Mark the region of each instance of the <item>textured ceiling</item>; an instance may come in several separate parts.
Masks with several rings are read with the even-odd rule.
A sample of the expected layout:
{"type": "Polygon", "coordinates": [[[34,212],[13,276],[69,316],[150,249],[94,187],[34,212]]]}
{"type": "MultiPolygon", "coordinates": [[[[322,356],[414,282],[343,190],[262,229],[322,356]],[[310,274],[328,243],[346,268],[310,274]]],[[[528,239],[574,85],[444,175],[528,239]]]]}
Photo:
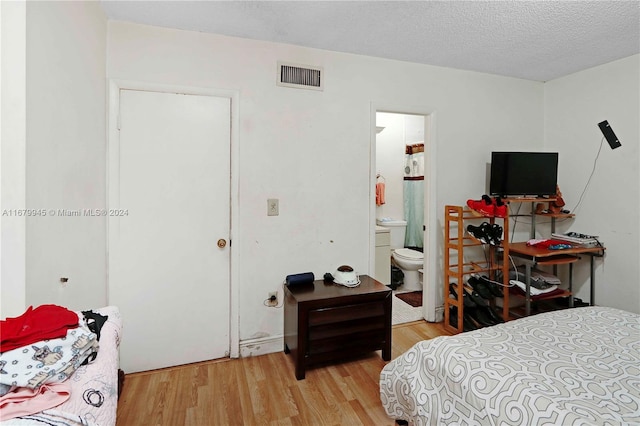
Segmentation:
{"type": "Polygon", "coordinates": [[[102,5],[109,19],[276,42],[482,72],[538,81],[546,81],[618,59],[640,53],[640,0],[613,1],[316,1],[125,1],[101,0],[102,5]]]}

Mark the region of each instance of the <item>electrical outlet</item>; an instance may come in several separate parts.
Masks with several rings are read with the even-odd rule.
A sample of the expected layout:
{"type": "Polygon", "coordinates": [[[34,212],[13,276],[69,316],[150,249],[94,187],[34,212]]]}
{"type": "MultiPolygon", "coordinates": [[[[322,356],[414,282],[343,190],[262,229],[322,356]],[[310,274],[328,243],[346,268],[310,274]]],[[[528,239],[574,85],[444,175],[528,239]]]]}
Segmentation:
{"type": "Polygon", "coordinates": [[[267,211],[267,215],[270,216],[278,216],[279,214],[279,200],[277,199],[268,199],[267,202],[268,206],[267,211]]]}
{"type": "Polygon", "coordinates": [[[278,303],[278,293],[276,292],[269,292],[268,295],[268,302],[269,306],[276,306],[278,303]]]}

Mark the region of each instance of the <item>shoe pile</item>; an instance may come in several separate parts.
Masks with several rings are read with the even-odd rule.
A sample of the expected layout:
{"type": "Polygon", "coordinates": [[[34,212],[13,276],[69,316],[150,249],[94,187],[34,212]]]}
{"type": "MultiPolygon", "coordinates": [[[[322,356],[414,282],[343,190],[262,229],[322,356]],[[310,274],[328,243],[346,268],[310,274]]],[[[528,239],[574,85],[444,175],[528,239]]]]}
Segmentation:
{"type": "MultiPolygon", "coordinates": [[[[482,327],[494,325],[504,322],[496,310],[491,307],[488,301],[500,293],[488,286],[488,278],[486,281],[473,277],[467,282],[474,288],[462,285],[463,301],[463,331],[471,331],[482,327]]],[[[452,306],[450,312],[450,324],[457,329],[458,320],[457,313],[457,307],[452,306]]],[[[449,297],[456,299],[458,298],[457,293],[459,286],[452,282],[449,286],[449,297]]]]}
{"type": "Polygon", "coordinates": [[[486,299],[490,299],[496,297],[504,297],[503,291],[501,285],[494,281],[483,275],[484,276],[471,276],[468,280],[468,284],[482,296],[486,299]]]}
{"type": "Polygon", "coordinates": [[[507,206],[500,197],[496,197],[492,198],[485,194],[481,198],[480,200],[467,200],[467,205],[475,215],[483,217],[492,217],[505,218],[507,213],[507,206]]]}
{"type": "Polygon", "coordinates": [[[480,226],[468,225],[467,227],[467,231],[471,237],[483,244],[488,244],[496,246],[500,246],[502,239],[503,232],[503,228],[499,225],[495,224],[490,224],[487,222],[483,222],[480,226]]]}

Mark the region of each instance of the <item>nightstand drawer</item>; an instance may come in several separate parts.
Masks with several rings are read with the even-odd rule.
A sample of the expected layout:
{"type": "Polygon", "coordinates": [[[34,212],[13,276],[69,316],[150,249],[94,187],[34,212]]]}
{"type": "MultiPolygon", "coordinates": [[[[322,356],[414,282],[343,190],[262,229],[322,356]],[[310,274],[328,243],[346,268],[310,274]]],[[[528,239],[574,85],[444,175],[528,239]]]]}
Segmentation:
{"type": "Polygon", "coordinates": [[[341,322],[340,324],[326,324],[309,327],[309,343],[313,345],[313,342],[340,336],[350,335],[357,336],[373,330],[384,330],[385,324],[385,318],[383,314],[379,316],[371,317],[341,322]]]}
{"type": "Polygon", "coordinates": [[[354,334],[350,334],[338,335],[334,337],[309,342],[307,353],[310,356],[316,356],[322,354],[333,353],[339,357],[348,357],[353,352],[360,352],[363,348],[370,347],[379,347],[385,340],[385,330],[383,327],[354,334]]]}
{"type": "Polygon", "coordinates": [[[346,321],[379,316],[383,316],[385,312],[383,303],[383,299],[375,302],[365,303],[318,309],[309,311],[309,326],[311,327],[326,324],[332,324],[346,321]]]}

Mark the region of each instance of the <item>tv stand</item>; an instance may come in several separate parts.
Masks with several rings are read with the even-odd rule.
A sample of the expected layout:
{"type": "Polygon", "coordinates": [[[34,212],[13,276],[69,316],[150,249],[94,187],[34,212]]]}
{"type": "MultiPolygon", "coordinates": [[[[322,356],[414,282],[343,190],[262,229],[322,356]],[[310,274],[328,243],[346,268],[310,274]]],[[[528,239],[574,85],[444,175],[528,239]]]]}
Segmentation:
{"type": "Polygon", "coordinates": [[[551,202],[557,199],[555,196],[534,196],[524,195],[522,196],[512,196],[502,197],[503,202],[551,202]]]}
{"type": "MultiPolygon", "coordinates": [[[[537,299],[532,297],[529,292],[530,284],[530,273],[532,268],[537,265],[553,266],[553,273],[557,276],[557,265],[569,264],[569,294],[554,296],[557,297],[569,297],[570,306],[572,306],[572,273],[573,263],[580,259],[580,255],[588,255],[590,259],[590,305],[594,307],[595,299],[595,272],[594,257],[604,257],[605,248],[603,246],[597,247],[575,247],[570,249],[560,250],[539,249],[534,247],[526,246],[526,243],[510,243],[510,252],[513,256],[518,257],[525,261],[526,273],[525,283],[527,288],[525,299],[525,314],[530,315],[530,302],[537,299]]],[[[536,230],[536,216],[542,216],[551,218],[551,233],[555,233],[555,223],[558,218],[564,219],[576,217],[574,213],[545,213],[537,214],[535,208],[536,202],[554,202],[558,197],[550,196],[546,198],[535,198],[531,197],[519,198],[507,198],[504,202],[531,202],[531,213],[527,215],[531,217],[530,239],[534,239],[536,230]]]]}
{"type": "Polygon", "coordinates": [[[573,263],[580,260],[580,255],[590,255],[590,261],[591,270],[590,281],[590,305],[594,306],[595,302],[594,297],[595,284],[594,267],[594,257],[603,257],[605,248],[603,247],[577,247],[560,250],[552,250],[528,246],[523,242],[521,243],[512,243],[509,248],[509,253],[525,262],[525,282],[526,286],[525,297],[525,316],[530,315],[530,305],[532,301],[545,299],[544,294],[539,296],[531,296],[530,290],[531,271],[536,265],[547,266],[553,266],[555,273],[555,269],[558,265],[569,264],[569,286],[568,291],[562,293],[554,294],[552,298],[563,297],[569,297],[569,307],[573,307],[573,263]]]}

